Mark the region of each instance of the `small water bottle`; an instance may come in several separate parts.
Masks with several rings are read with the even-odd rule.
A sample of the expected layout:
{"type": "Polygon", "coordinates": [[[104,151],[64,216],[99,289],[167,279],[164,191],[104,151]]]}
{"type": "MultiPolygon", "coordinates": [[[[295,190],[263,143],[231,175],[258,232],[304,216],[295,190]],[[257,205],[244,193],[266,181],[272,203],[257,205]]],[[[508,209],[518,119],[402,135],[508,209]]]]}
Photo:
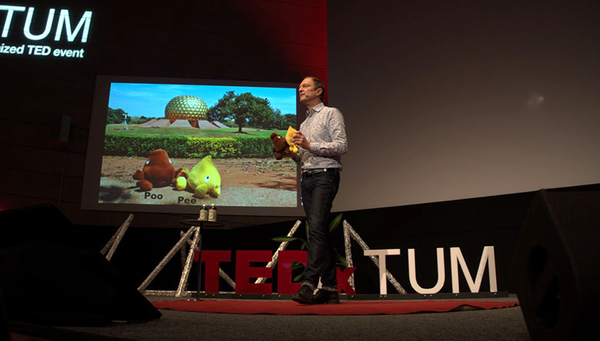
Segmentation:
{"type": "Polygon", "coordinates": [[[198,220],[203,221],[207,221],[208,219],[208,210],[205,203],[204,205],[203,203],[202,210],[201,208],[198,220]]]}
{"type": "Polygon", "coordinates": [[[214,203],[213,203],[208,211],[208,221],[216,222],[217,220],[217,210],[214,203]]]}

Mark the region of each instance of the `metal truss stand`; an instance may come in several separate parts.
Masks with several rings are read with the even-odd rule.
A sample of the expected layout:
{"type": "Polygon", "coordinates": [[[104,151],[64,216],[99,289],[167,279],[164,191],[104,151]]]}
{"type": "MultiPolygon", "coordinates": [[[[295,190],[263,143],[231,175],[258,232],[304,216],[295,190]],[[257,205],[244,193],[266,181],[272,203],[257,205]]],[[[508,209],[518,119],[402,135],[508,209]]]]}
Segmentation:
{"type": "MultiPolygon", "coordinates": [[[[199,291],[187,291],[188,280],[193,260],[194,253],[197,249],[201,257],[202,226],[205,222],[192,220],[188,221],[180,221],[180,223],[188,224],[192,223],[200,225],[190,227],[188,231],[182,234],[180,239],[138,288],[141,293],[148,295],[175,296],[175,297],[190,296],[194,294],[205,297],[215,296],[215,294],[209,295],[199,291]],[[146,290],[147,287],[164,268],[174,255],[181,250],[182,256],[183,269],[179,284],[177,291],[165,290],[146,290]],[[186,244],[190,245],[189,251],[185,253],[186,244]]],[[[343,223],[345,250],[345,254],[348,266],[352,268],[353,264],[351,249],[351,239],[355,240],[363,250],[371,250],[368,246],[345,219],[343,223]]],[[[402,287],[390,272],[386,270],[386,277],[398,292],[402,296],[407,294],[406,290],[402,287]]],[[[277,264],[279,252],[286,249],[289,242],[285,241],[280,244],[272,259],[265,267],[272,268],[277,264]]],[[[236,285],[234,281],[219,267],[219,274],[234,290],[236,285]]],[[[298,220],[286,236],[292,237],[302,222],[298,220]]],[[[376,256],[369,256],[376,266],[379,267],[379,262],[376,256]]],[[[349,283],[355,290],[354,279],[354,274],[349,279],[349,283]]],[[[259,278],[254,282],[257,284],[265,282],[267,278],[259,278]]],[[[198,270],[200,275],[202,270],[200,265],[198,270]]],[[[225,291],[220,294],[230,294],[225,291]]],[[[199,264],[201,264],[201,259],[200,257],[199,264]]]]}
{"type": "MultiPolygon", "coordinates": [[[[141,293],[147,295],[175,296],[176,297],[191,296],[198,291],[188,291],[188,283],[190,271],[192,266],[195,252],[198,251],[199,257],[198,273],[201,275],[202,269],[201,255],[202,249],[202,229],[205,227],[220,227],[224,225],[223,223],[202,221],[191,219],[178,221],[185,225],[191,226],[186,232],[182,234],[180,239],[159,263],[146,279],[138,288],[141,293]],[[182,252],[182,259],[183,267],[181,276],[178,287],[176,291],[166,290],[145,290],[148,286],[163,269],[176,253],[181,250],[182,252]],[[189,252],[184,250],[189,243],[189,252]]],[[[221,269],[220,271],[227,279],[231,280],[221,269]]],[[[201,276],[199,276],[199,284],[201,281],[201,276]]]]}
{"type": "Polygon", "coordinates": [[[108,242],[101,251],[101,254],[106,257],[107,260],[110,261],[129,226],[134,218],[134,214],[130,214],[123,224],[120,227],[117,231],[108,242]]]}
{"type": "MultiPolygon", "coordinates": [[[[280,243],[280,245],[274,254],[273,253],[272,259],[266,266],[267,268],[271,268],[272,269],[277,264],[279,253],[280,251],[285,250],[289,242],[285,241],[280,243]]],[[[302,221],[298,220],[297,221],[287,235],[287,237],[292,237],[300,225],[302,221]]],[[[255,282],[256,284],[265,283],[265,282],[267,278],[262,277],[257,279],[255,282]]]]}
{"type": "Polygon", "coordinates": [[[192,226],[182,235],[180,239],[159,263],[146,279],[137,289],[143,294],[154,295],[162,295],[180,297],[191,293],[186,292],[189,275],[193,259],[194,252],[198,247],[201,237],[200,230],[200,226],[192,226]],[[146,290],[147,287],[164,268],[174,255],[187,244],[192,234],[193,236],[183,269],[177,291],[154,291],[146,290]]]}
{"type": "MultiPolygon", "coordinates": [[[[364,251],[371,250],[368,246],[356,232],[348,222],[344,219],[343,226],[344,232],[345,252],[347,263],[349,267],[353,267],[353,263],[351,249],[351,242],[350,238],[354,239],[361,247],[364,251]]],[[[405,290],[388,270],[386,270],[386,277],[389,281],[399,293],[403,295],[407,294],[406,290],[405,290]]],[[[369,257],[379,269],[379,260],[374,256],[369,256],[369,257]]],[[[349,279],[349,283],[355,290],[354,283],[354,275],[353,273],[349,279]]]]}
{"type": "MultiPolygon", "coordinates": [[[[272,260],[265,267],[273,269],[277,263],[279,254],[280,251],[285,250],[289,242],[284,240],[280,245],[272,257],[272,260]]],[[[236,284],[219,266],[219,274],[235,291],[236,284]]],[[[298,220],[291,229],[287,235],[287,237],[292,237],[300,225],[302,221],[298,220]]],[[[255,283],[257,284],[266,283],[267,278],[262,277],[256,279],[255,283]]],[[[214,297],[219,294],[209,294],[198,292],[198,296],[203,295],[203,297],[214,297]]],[[[225,292],[220,292],[220,294],[230,294],[231,293],[225,292]]],[[[162,291],[161,294],[165,294],[162,291]]]]}

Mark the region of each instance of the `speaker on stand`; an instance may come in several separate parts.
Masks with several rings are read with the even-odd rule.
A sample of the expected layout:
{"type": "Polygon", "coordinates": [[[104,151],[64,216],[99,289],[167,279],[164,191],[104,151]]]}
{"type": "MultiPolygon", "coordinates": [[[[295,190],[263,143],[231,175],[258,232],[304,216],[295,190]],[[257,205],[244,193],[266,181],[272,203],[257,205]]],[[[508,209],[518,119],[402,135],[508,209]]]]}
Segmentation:
{"type": "Polygon", "coordinates": [[[0,212],[0,290],[4,295],[4,307],[9,321],[15,321],[48,325],[105,325],[114,320],[125,321],[144,321],[160,318],[161,313],[100,254],[99,250],[94,250],[62,213],[51,204],[45,204],[31,207],[0,212]]]}

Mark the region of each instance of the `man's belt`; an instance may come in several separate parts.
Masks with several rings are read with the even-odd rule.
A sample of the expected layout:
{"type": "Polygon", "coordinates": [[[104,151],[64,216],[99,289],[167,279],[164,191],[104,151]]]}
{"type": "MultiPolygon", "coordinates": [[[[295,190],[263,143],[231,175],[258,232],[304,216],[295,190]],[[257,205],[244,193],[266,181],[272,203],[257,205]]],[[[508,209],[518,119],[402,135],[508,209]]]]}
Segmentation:
{"type": "Polygon", "coordinates": [[[320,168],[316,169],[311,169],[307,170],[302,173],[302,179],[305,179],[312,176],[320,173],[329,172],[338,172],[339,170],[339,168],[320,168]]]}

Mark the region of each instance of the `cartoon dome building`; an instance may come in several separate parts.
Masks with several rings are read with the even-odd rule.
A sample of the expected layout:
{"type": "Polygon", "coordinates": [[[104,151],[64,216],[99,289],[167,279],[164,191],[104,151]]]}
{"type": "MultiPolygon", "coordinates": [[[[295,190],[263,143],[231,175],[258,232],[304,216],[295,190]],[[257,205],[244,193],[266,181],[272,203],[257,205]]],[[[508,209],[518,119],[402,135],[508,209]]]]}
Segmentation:
{"type": "Polygon", "coordinates": [[[206,129],[212,129],[216,128],[214,125],[207,121],[207,114],[208,108],[205,102],[200,98],[196,96],[186,95],[175,97],[169,101],[165,108],[165,118],[169,120],[172,126],[190,126],[206,129]]]}

